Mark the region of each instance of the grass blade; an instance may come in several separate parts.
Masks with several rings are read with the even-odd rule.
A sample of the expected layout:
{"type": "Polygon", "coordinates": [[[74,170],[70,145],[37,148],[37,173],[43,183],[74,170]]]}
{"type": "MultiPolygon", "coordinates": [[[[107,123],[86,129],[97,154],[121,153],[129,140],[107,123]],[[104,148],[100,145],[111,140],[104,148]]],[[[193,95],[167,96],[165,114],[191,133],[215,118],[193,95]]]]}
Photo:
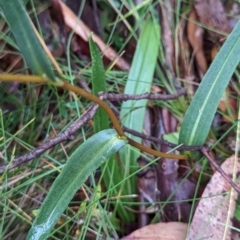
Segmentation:
{"type": "MultiPolygon", "coordinates": [[[[157,59],[160,40],[160,30],[159,25],[152,22],[152,19],[148,19],[144,25],[141,32],[140,37],[136,50],[125,89],[125,94],[138,94],[150,91],[152,81],[156,63],[157,59]]],[[[122,123],[125,126],[139,132],[142,132],[143,128],[144,119],[147,102],[147,100],[143,100],[137,101],[130,100],[123,103],[121,109],[120,115],[122,123]]],[[[125,148],[124,151],[120,151],[120,157],[124,162],[124,170],[120,163],[114,170],[121,173],[121,178],[117,181],[122,181],[125,177],[136,171],[138,167],[137,160],[141,152],[129,148],[125,148]]],[[[136,178],[134,177],[129,180],[130,182],[121,185],[121,190],[123,195],[127,195],[136,193],[136,178]]],[[[133,218],[133,214],[123,209],[123,210],[119,213],[126,222],[130,222],[133,218]]],[[[130,137],[139,142],[142,141],[136,137],[130,137]]]]}
{"type": "Polygon", "coordinates": [[[50,62],[45,53],[41,45],[34,32],[31,21],[23,5],[22,1],[10,1],[0,0],[0,7],[1,7],[5,17],[13,34],[18,47],[23,56],[23,57],[26,62],[27,66],[31,69],[33,73],[37,75],[41,75],[45,74],[50,80],[54,81],[55,79],[51,66],[50,62]]]}
{"type": "Polygon", "coordinates": [[[28,239],[35,240],[42,239],[46,239],[51,230],[66,208],[76,192],[82,185],[90,174],[92,173],[113,154],[126,144],[126,140],[120,139],[115,130],[111,129],[106,129],[94,135],[76,149],[69,159],[59,175],[54,182],[46,198],[43,203],[39,212],[28,234],[28,239]]]}
{"type": "MultiPolygon", "coordinates": [[[[89,43],[91,56],[92,62],[92,75],[93,93],[96,97],[100,91],[107,92],[105,80],[105,73],[103,63],[102,61],[100,52],[97,46],[93,40],[90,36],[89,43]]],[[[102,130],[110,128],[109,127],[109,120],[107,115],[105,111],[101,108],[99,109],[98,109],[94,117],[94,129],[95,133],[96,133],[102,130]]]]}
{"type": "MultiPolygon", "coordinates": [[[[92,75],[93,93],[96,97],[100,91],[107,92],[105,77],[105,73],[103,63],[102,61],[100,52],[97,46],[93,40],[90,36],[89,43],[92,62],[92,75]]],[[[115,170],[116,160],[115,156],[114,155],[110,157],[109,161],[106,162],[101,165],[101,167],[104,183],[107,189],[113,189],[111,192],[109,192],[109,195],[114,196],[118,195],[117,194],[117,190],[112,188],[114,188],[115,179],[121,179],[121,176],[118,171],[115,170]]],[[[105,111],[101,108],[99,109],[98,109],[94,117],[94,132],[96,133],[102,130],[109,128],[110,126],[108,117],[105,111]]]]}
{"type": "Polygon", "coordinates": [[[195,94],[190,106],[187,111],[183,121],[179,139],[179,143],[182,143],[186,145],[203,145],[206,139],[210,129],[211,124],[217,109],[220,100],[226,88],[235,69],[239,63],[240,59],[240,21],[239,21],[225,42],[208,70],[195,94]]]}

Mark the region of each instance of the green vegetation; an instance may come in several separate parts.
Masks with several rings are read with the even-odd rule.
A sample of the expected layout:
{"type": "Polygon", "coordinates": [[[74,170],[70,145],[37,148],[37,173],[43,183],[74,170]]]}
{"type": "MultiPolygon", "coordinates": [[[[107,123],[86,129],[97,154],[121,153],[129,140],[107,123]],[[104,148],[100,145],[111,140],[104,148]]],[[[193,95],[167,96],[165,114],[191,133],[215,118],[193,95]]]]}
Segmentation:
{"type": "MultiPolygon", "coordinates": [[[[205,181],[205,172],[211,172],[206,167],[206,158],[197,158],[195,153],[183,151],[178,154],[157,151],[156,144],[146,147],[141,138],[124,133],[123,126],[145,134],[146,109],[158,106],[167,109],[179,122],[180,132],[175,134],[179,144],[175,149],[183,144],[191,146],[214,142],[208,145],[222,161],[231,154],[226,139],[232,136],[237,144],[240,138],[236,133],[236,126],[240,129],[239,121],[235,119],[231,104],[227,101],[227,108],[225,112],[217,108],[221,98],[229,93],[226,88],[230,83],[233,73],[239,78],[238,68],[240,47],[240,23],[237,24],[217,54],[194,95],[183,96],[169,101],[148,99],[120,101],[101,100],[99,93],[142,94],[148,92],[164,91],[164,94],[176,94],[180,85],[188,89],[190,83],[181,83],[181,63],[171,69],[166,59],[163,32],[159,23],[160,19],[156,9],[161,1],[143,1],[138,7],[131,1],[97,1],[101,14],[100,21],[103,41],[119,52],[111,58],[101,49],[94,33],[88,38],[90,42],[76,44],[90,49],[85,58],[77,54],[72,44],[80,38],[73,39],[74,27],[66,34],[64,26],[52,24],[50,35],[40,16],[41,13],[53,14],[47,10],[55,7],[35,1],[8,1],[0,0],[1,17],[1,53],[3,57],[0,76],[0,156],[2,173],[1,178],[0,207],[1,211],[0,238],[7,239],[10,233],[12,239],[19,237],[30,239],[84,239],[88,236],[99,239],[117,238],[126,234],[129,225],[138,221],[139,206],[153,207],[158,204],[158,208],[152,216],[153,223],[162,213],[163,206],[171,202],[171,195],[165,203],[140,202],[138,198],[138,176],[150,166],[156,167],[159,158],[189,160],[184,166],[189,169],[188,175],[184,175],[174,193],[181,187],[189,175],[194,172],[193,167],[197,159],[201,164],[200,177],[196,180],[197,184],[193,204],[197,198],[197,191],[205,181]],[[63,44],[64,54],[55,55],[48,50],[49,34],[53,39],[49,42],[50,49],[63,44]],[[30,153],[34,155],[32,159],[14,167],[16,157],[24,156],[30,153]],[[223,118],[228,118],[224,125],[212,125],[217,112],[223,118]],[[129,73],[125,70],[126,65],[121,69],[121,56],[126,57],[131,64],[129,73]],[[139,165],[137,160],[141,157],[147,159],[145,165],[139,165]],[[31,151],[46,146],[41,155],[31,151]],[[134,51],[128,50],[126,54],[121,55],[124,50],[132,47],[134,51]],[[93,104],[99,104],[99,108],[95,111],[93,104]],[[3,56],[11,56],[11,62],[3,56]],[[62,138],[54,143],[56,136],[62,138]],[[174,77],[173,68],[177,73],[174,77]]],[[[177,30],[182,15],[191,10],[191,4],[184,4],[182,9],[179,3],[175,10],[175,19],[173,32],[177,30]]],[[[239,93],[239,82],[231,83],[231,97],[236,99],[235,95],[239,93]]],[[[78,11],[80,16],[87,1],[83,1],[78,11]]],[[[181,54],[176,42],[176,56],[181,54]]],[[[63,19],[54,20],[64,25],[63,19]]],[[[234,148],[236,160],[238,149],[234,148]]]]}

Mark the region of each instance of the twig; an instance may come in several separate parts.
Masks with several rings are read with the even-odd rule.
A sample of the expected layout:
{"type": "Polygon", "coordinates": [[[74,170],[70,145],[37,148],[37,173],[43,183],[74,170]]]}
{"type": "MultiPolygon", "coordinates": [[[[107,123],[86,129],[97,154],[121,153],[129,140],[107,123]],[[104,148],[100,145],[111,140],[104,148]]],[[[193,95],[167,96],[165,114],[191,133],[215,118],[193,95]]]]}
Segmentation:
{"type": "Polygon", "coordinates": [[[102,97],[102,99],[113,101],[118,101],[137,100],[145,99],[154,100],[170,100],[175,99],[185,94],[187,89],[181,88],[177,93],[168,95],[166,94],[154,94],[150,93],[136,94],[123,94],[105,93],[102,92],[98,95],[102,97]]]}
{"type": "MultiPolygon", "coordinates": [[[[44,144],[21,156],[14,159],[10,164],[6,165],[0,167],[0,173],[2,173],[7,169],[12,169],[17,167],[30,161],[35,158],[41,154],[45,151],[64,141],[69,140],[74,133],[88,121],[92,119],[99,105],[95,104],[78,120],[71,125],[65,132],[59,135],[52,139],[47,140],[44,144]]],[[[158,99],[167,100],[176,98],[185,93],[186,89],[182,89],[177,93],[172,95],[168,95],[156,94],[158,95],[147,93],[138,95],[116,94],[100,94],[102,100],[104,96],[108,99],[113,101],[114,99],[116,100],[141,99],[147,98],[150,99],[158,99]]],[[[166,157],[176,158],[177,157],[180,159],[187,159],[187,156],[176,155],[163,153],[150,149],[150,150],[146,147],[136,142],[131,139],[128,139],[130,144],[138,148],[140,148],[144,151],[147,152],[151,151],[151,154],[155,155],[156,153],[157,155],[161,154],[166,157]]],[[[66,83],[64,85],[66,89],[72,90],[72,86],[66,83]]],[[[101,105],[101,100],[99,99],[98,101],[94,101],[103,107],[104,101],[101,105]]],[[[81,95],[85,96],[90,94],[84,91],[81,95]]],[[[120,132],[124,133],[120,127],[120,132]]],[[[42,81],[44,79],[39,79],[42,81]]],[[[117,118],[114,116],[115,120],[117,118]]],[[[91,96],[95,98],[95,96],[91,96]]]]}
{"type": "MultiPolygon", "coordinates": [[[[144,152],[148,153],[157,157],[163,157],[167,158],[187,160],[189,159],[187,155],[180,155],[170,154],[154,150],[143,145],[127,137],[124,133],[119,122],[119,121],[110,107],[103,101],[94,95],[84,90],[65,81],[58,80],[53,85],[58,86],[64,89],[64,90],[71,91],[99,105],[108,115],[115,129],[119,135],[119,136],[123,137],[127,139],[129,144],[135,147],[144,152]]],[[[28,78],[29,82],[33,82],[35,83],[40,81],[42,83],[50,83],[50,79],[49,81],[43,76],[30,76],[32,77],[28,78]]],[[[16,76],[15,75],[7,74],[0,74],[0,79],[10,81],[14,81],[16,76]]],[[[19,80],[21,76],[22,78],[22,82],[28,82],[27,79],[24,79],[25,75],[17,75],[19,80]]]]}
{"type": "Polygon", "coordinates": [[[84,97],[93,102],[98,104],[108,115],[114,127],[118,134],[122,137],[127,138],[128,142],[131,146],[135,147],[142,151],[150,154],[157,157],[160,157],[183,160],[187,160],[190,158],[186,155],[178,155],[157,151],[148,147],[144,146],[144,145],[137,142],[132,139],[128,138],[124,133],[121,127],[121,125],[119,121],[115,115],[110,107],[103,101],[94,95],[93,95],[78,87],[74,86],[67,82],[61,82],[61,87],[66,90],[71,91],[84,97]]]}
{"type": "Polygon", "coordinates": [[[223,170],[215,161],[210,155],[207,148],[203,147],[201,150],[202,153],[216,169],[222,176],[223,177],[224,177],[227,182],[240,194],[240,189],[237,185],[237,184],[232,181],[232,180],[223,170]]]}
{"type": "MultiPolygon", "coordinates": [[[[240,195],[240,189],[237,185],[237,184],[232,181],[232,180],[223,170],[215,161],[210,155],[208,152],[209,150],[207,147],[203,146],[187,146],[181,145],[183,146],[178,147],[178,150],[200,151],[202,152],[202,153],[216,169],[225,179],[240,195]]],[[[160,139],[143,134],[128,128],[124,127],[123,126],[123,130],[135,136],[151,141],[165,145],[169,147],[174,148],[178,146],[175,144],[173,144],[165,140],[160,139]]]]}
{"type": "Polygon", "coordinates": [[[178,147],[178,148],[176,149],[180,151],[181,150],[195,151],[199,151],[202,150],[203,146],[187,146],[183,145],[179,146],[176,144],[171,143],[165,140],[154,137],[144,134],[138,132],[123,126],[123,130],[133,135],[141,138],[147,140],[164,145],[165,145],[172,148],[178,147]]]}
{"type": "Polygon", "coordinates": [[[0,173],[2,173],[7,169],[12,169],[29,162],[30,161],[34,159],[47,150],[64,141],[71,140],[74,133],[91,119],[92,119],[96,111],[99,106],[95,104],[87,110],[87,112],[82,115],[82,117],[70,125],[68,129],[63,133],[53,138],[48,140],[43,144],[40,146],[21,156],[14,159],[10,164],[6,165],[0,167],[0,173]]]}

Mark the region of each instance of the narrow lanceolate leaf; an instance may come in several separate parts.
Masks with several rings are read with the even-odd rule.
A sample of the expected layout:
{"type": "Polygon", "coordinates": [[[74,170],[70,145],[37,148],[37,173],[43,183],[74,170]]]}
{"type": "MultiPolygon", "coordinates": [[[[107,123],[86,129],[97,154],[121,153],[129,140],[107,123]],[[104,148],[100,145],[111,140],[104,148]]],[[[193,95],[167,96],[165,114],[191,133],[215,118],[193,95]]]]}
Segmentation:
{"type": "MultiPolygon", "coordinates": [[[[93,93],[96,97],[100,91],[107,92],[105,76],[105,72],[100,52],[97,46],[93,40],[91,35],[90,37],[89,42],[89,43],[92,62],[92,77],[93,93]]],[[[118,174],[119,176],[119,172],[115,172],[115,169],[116,159],[114,155],[110,157],[109,161],[108,161],[101,165],[101,167],[104,183],[107,189],[111,189],[114,187],[113,183],[115,182],[111,179],[114,179],[118,174]]],[[[96,133],[102,130],[109,128],[110,123],[107,115],[105,111],[101,108],[100,109],[99,108],[94,116],[94,129],[95,133],[96,133]]],[[[110,193],[112,197],[117,195],[117,193],[114,188],[114,190],[110,193]]]]}
{"type": "Polygon", "coordinates": [[[111,129],[106,129],[94,135],[76,149],[69,159],[59,175],[54,182],[46,198],[43,203],[37,216],[28,234],[27,239],[35,240],[46,239],[57,221],[67,207],[72,198],[76,192],[83,184],[89,175],[91,174],[113,154],[126,144],[126,140],[119,138],[115,130],[111,129]]]}
{"type": "Polygon", "coordinates": [[[39,75],[46,75],[50,80],[54,81],[54,75],[52,70],[51,65],[39,41],[34,32],[31,21],[25,9],[21,0],[10,0],[8,1],[4,0],[0,0],[0,6],[4,14],[6,21],[7,21],[19,49],[22,54],[27,66],[31,69],[34,74],[39,75]]]}
{"type": "MultiPolygon", "coordinates": [[[[125,88],[124,94],[139,94],[150,91],[151,85],[152,82],[159,50],[160,36],[160,29],[159,24],[153,23],[152,19],[148,19],[141,30],[140,36],[134,56],[133,61],[128,78],[125,88]]],[[[123,125],[136,131],[142,132],[143,128],[145,112],[146,110],[147,100],[141,100],[135,101],[131,100],[123,103],[121,107],[120,117],[123,125]]],[[[115,170],[122,174],[119,180],[120,181],[132,173],[137,170],[138,165],[137,163],[137,159],[141,153],[138,151],[130,149],[132,148],[127,148],[124,152],[120,151],[120,155],[121,159],[125,161],[125,166],[123,172],[121,166],[117,166],[115,170]]],[[[126,185],[122,184],[121,187],[122,187],[123,195],[128,195],[136,193],[136,178],[132,177],[126,185]]],[[[124,218],[125,222],[129,222],[133,219],[133,214],[123,209],[119,214],[124,218]]],[[[140,138],[130,136],[136,141],[141,142],[140,138]]]]}
{"type": "Polygon", "coordinates": [[[203,79],[187,111],[183,121],[179,139],[179,144],[182,143],[186,145],[200,145],[204,144],[210,129],[211,124],[217,109],[218,104],[226,88],[235,69],[239,63],[240,59],[240,22],[238,22],[231,34],[230,34],[220,50],[203,79]]]}
{"type": "MultiPolygon", "coordinates": [[[[98,97],[98,93],[102,91],[104,92],[108,91],[106,89],[105,72],[100,52],[97,46],[93,40],[90,36],[89,43],[90,48],[92,63],[92,74],[93,94],[98,97]]],[[[109,121],[108,116],[105,111],[101,108],[99,109],[98,109],[94,117],[94,129],[95,133],[96,133],[102,130],[109,128],[109,121]]]]}

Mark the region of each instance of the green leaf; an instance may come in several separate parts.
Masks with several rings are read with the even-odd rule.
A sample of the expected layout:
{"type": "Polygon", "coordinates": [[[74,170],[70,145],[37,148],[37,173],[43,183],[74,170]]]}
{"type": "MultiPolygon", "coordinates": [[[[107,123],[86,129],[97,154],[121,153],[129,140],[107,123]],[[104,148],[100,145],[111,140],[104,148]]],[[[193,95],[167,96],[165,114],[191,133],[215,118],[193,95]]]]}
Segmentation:
{"type": "Polygon", "coordinates": [[[31,69],[34,74],[39,75],[47,75],[48,79],[54,81],[55,79],[49,60],[46,55],[38,39],[35,34],[29,17],[21,0],[10,0],[8,1],[4,0],[0,0],[0,6],[4,14],[6,20],[13,34],[18,47],[23,56],[23,57],[26,62],[27,66],[31,69]]]}
{"type": "Polygon", "coordinates": [[[215,114],[220,100],[226,88],[235,69],[239,63],[240,59],[240,22],[238,22],[217,55],[214,60],[203,79],[187,111],[183,121],[179,139],[179,144],[182,143],[186,145],[203,145],[207,137],[215,114]]]}
{"type": "MultiPolygon", "coordinates": [[[[93,94],[98,97],[98,93],[102,91],[107,93],[105,77],[105,72],[100,52],[97,46],[93,40],[91,35],[89,39],[89,43],[91,56],[92,62],[92,74],[93,94]]],[[[105,111],[101,108],[100,109],[99,108],[94,116],[94,129],[95,133],[96,133],[102,130],[109,128],[109,121],[108,116],[105,111]]]]}
{"type": "MultiPolygon", "coordinates": [[[[93,93],[96,97],[100,91],[107,92],[106,82],[105,77],[105,72],[100,52],[97,46],[93,40],[90,36],[89,43],[92,62],[92,75],[93,93]]],[[[109,160],[110,161],[108,161],[101,165],[101,169],[104,182],[105,185],[107,189],[112,189],[114,186],[115,181],[112,180],[119,174],[119,173],[115,171],[115,168],[116,160],[115,156],[111,156],[109,160]]],[[[102,130],[109,128],[110,125],[108,117],[105,111],[101,108],[100,109],[99,108],[94,116],[94,132],[96,133],[102,130]]],[[[111,196],[116,196],[117,192],[115,188],[110,192],[111,196]]]]}
{"type": "MultiPolygon", "coordinates": [[[[143,26],[134,56],[133,61],[128,78],[125,88],[124,94],[139,94],[149,92],[151,87],[159,50],[160,38],[160,25],[154,23],[150,17],[143,26]]],[[[139,101],[130,100],[123,103],[121,107],[120,117],[123,125],[136,131],[142,132],[144,122],[147,100],[137,100],[139,101]]],[[[124,160],[124,168],[120,164],[115,166],[115,170],[120,175],[118,180],[119,182],[138,169],[137,159],[141,153],[135,149],[129,147],[120,152],[120,159],[124,160]]],[[[136,177],[133,177],[121,185],[122,195],[128,195],[136,193],[136,177]]],[[[122,207],[120,207],[119,214],[124,220],[125,222],[129,222],[133,220],[134,216],[131,212],[127,211],[122,207]]],[[[141,142],[140,138],[130,136],[137,142],[141,142]]]]}
{"type": "Polygon", "coordinates": [[[91,174],[113,154],[126,144],[126,140],[119,138],[115,130],[111,129],[106,129],[94,135],[76,149],[69,159],[59,175],[54,182],[46,198],[43,203],[37,216],[28,234],[27,239],[35,240],[47,238],[51,230],[66,208],[76,192],[83,184],[89,175],[91,174]]]}

